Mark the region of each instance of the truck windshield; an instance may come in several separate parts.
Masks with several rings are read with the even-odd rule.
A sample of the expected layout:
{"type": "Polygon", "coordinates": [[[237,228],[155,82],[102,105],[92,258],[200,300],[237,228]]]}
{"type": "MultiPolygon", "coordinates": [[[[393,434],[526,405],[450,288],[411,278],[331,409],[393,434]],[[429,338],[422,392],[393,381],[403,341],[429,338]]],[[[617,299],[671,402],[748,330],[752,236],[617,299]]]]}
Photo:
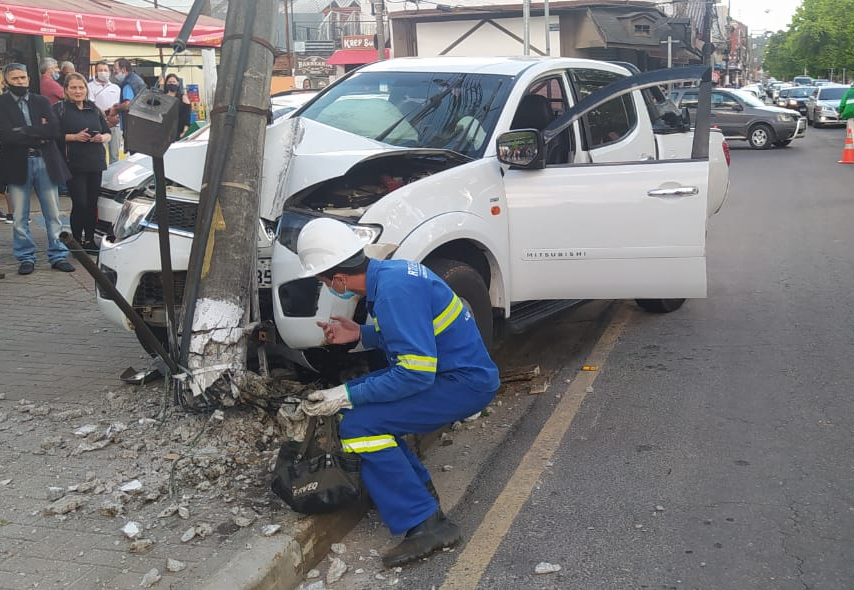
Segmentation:
{"type": "Polygon", "coordinates": [[[481,157],[493,132],[502,108],[513,83],[508,76],[462,73],[420,72],[365,72],[356,74],[334,86],[301,112],[300,116],[355,134],[396,146],[452,150],[473,158],[481,157]]]}

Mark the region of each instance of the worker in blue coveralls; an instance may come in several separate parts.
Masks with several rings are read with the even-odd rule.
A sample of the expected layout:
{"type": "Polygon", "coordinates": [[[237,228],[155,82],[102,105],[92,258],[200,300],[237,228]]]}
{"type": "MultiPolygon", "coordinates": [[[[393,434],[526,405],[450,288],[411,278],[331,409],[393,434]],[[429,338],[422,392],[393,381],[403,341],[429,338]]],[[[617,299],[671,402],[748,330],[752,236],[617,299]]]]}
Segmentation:
{"type": "Polygon", "coordinates": [[[318,322],[328,343],[341,344],[360,341],[365,348],[380,348],[386,355],[390,366],[330,389],[311,392],[301,406],[308,416],[342,414],[339,432],[344,450],[360,454],[362,481],[384,521],[393,535],[406,533],[403,541],[383,556],[383,566],[391,568],[425,557],[437,550],[456,545],[461,539],[460,529],[443,514],[429,472],[400,437],[413,433],[428,433],[481,411],[494,397],[499,387],[499,373],[488,353],[474,319],[457,295],[432,271],[418,263],[401,260],[379,261],[365,256],[362,242],[345,223],[322,217],[306,224],[298,236],[297,249],[305,277],[314,276],[339,298],[364,297],[374,324],[361,326],[346,318],[332,317],[330,322],[318,322]]]}

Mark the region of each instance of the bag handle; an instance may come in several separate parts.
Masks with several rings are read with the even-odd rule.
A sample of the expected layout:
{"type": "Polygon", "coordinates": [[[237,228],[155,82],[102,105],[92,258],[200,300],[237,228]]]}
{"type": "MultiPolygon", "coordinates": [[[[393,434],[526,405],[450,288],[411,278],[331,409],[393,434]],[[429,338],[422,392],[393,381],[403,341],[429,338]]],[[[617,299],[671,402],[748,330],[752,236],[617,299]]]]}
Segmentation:
{"type": "Polygon", "coordinates": [[[305,456],[311,443],[314,439],[317,423],[317,416],[313,416],[309,418],[304,439],[299,448],[293,462],[296,463],[302,460],[305,456]]]}

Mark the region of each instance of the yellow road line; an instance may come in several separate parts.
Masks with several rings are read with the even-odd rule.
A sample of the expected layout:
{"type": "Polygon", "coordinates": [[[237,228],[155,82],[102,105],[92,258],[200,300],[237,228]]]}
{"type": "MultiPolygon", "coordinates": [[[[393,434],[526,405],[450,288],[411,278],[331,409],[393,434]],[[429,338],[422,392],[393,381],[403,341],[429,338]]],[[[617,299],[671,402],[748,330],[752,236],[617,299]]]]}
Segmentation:
{"type": "MultiPolygon", "coordinates": [[[[564,393],[550,417],[478,528],[470,539],[446,577],[440,590],[470,590],[476,588],[486,569],[548,463],[553,457],[570,426],[587,393],[587,388],[591,386],[599,375],[599,371],[579,371],[564,393]]],[[[584,364],[588,366],[603,367],[632,313],[628,305],[623,304],[596,344],[593,350],[584,364]]]]}

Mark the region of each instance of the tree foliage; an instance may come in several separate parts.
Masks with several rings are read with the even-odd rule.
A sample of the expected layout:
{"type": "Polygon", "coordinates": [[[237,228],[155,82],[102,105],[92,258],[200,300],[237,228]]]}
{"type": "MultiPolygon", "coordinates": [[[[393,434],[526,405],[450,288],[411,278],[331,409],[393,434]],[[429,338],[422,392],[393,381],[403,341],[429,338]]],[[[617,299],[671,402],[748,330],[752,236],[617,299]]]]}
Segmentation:
{"type": "Polygon", "coordinates": [[[853,74],[854,66],[854,0],[803,0],[794,15],[788,31],[780,31],[772,35],[766,48],[763,65],[765,71],[776,78],[786,80],[805,73],[814,77],[829,77],[832,68],[835,77],[840,77],[844,67],[853,74]]]}

